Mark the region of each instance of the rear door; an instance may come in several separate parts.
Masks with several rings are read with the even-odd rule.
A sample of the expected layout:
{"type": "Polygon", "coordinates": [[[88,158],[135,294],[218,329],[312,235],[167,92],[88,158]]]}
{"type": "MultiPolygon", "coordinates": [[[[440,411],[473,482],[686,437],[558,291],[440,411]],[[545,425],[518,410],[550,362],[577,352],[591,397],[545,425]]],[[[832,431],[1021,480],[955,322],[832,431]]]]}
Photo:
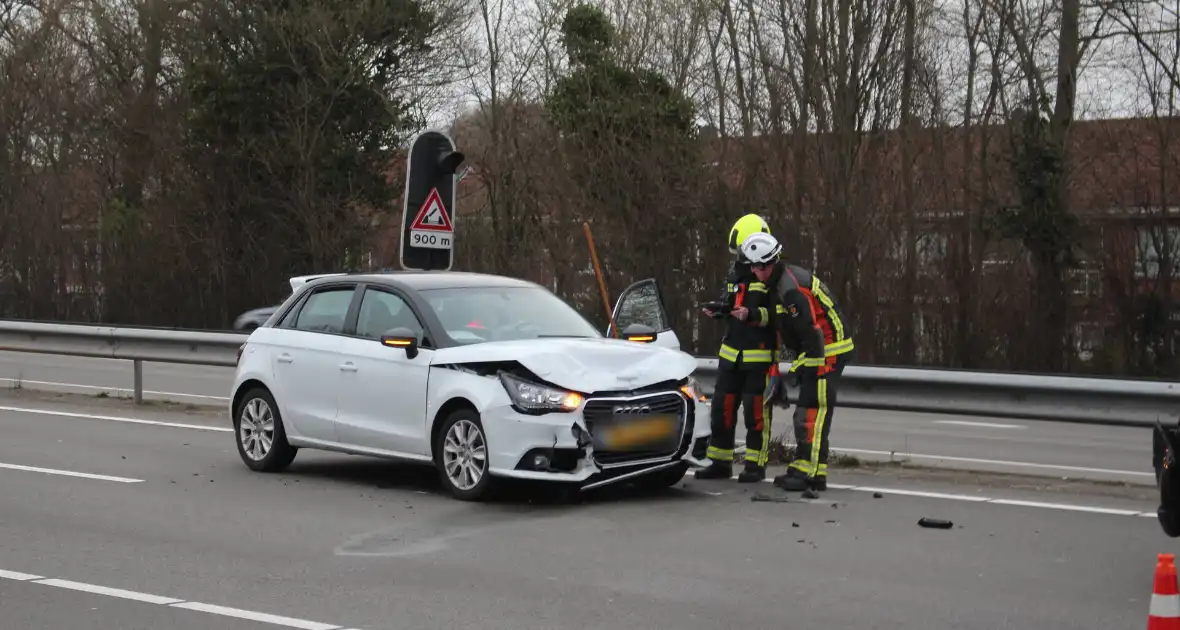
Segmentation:
{"type": "Polygon", "coordinates": [[[657,332],[657,337],[653,344],[680,350],[681,346],[678,338],[673,330],[665,309],[656,279],[649,278],[632,284],[623,291],[615,305],[613,315],[614,325],[608,326],[607,336],[614,336],[614,326],[624,332],[629,325],[640,324],[649,327],[657,332]]]}
{"type": "Polygon", "coordinates": [[[356,283],[335,283],[315,289],[297,305],[295,310],[288,314],[276,329],[275,342],[271,356],[277,389],[276,396],[282,406],[285,421],[293,426],[298,435],[314,440],[337,442],[336,422],[338,390],[341,378],[339,346],[344,338],[344,327],[358,291],[356,283]]]}

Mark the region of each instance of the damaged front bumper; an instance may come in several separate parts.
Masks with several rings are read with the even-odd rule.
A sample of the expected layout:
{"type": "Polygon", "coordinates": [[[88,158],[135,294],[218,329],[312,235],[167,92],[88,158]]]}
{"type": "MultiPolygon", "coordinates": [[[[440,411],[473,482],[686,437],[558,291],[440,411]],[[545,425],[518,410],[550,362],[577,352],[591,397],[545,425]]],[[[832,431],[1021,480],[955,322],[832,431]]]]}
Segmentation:
{"type": "Polygon", "coordinates": [[[491,414],[485,413],[489,437],[501,445],[491,444],[491,473],[500,477],[571,484],[585,491],[613,484],[633,481],[644,476],[684,465],[689,469],[708,466],[706,455],[710,434],[708,407],[699,401],[686,400],[686,411],[675,450],[661,453],[609,453],[596,450],[592,424],[583,413],[533,416],[518,413],[510,407],[504,407],[491,414]]]}

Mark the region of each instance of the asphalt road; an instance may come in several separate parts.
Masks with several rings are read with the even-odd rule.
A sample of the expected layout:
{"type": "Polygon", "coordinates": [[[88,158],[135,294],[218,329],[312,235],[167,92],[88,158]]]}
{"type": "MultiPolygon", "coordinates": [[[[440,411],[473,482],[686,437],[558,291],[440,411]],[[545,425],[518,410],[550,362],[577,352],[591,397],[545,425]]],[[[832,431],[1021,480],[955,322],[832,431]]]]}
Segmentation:
{"type": "Polygon", "coordinates": [[[518,629],[580,630],[815,627],[923,630],[1133,627],[1145,623],[1156,553],[1174,551],[1154,520],[1151,492],[1080,482],[1032,488],[1027,480],[962,475],[935,482],[921,477],[839,472],[841,486],[808,503],[764,485],[690,481],[668,492],[644,496],[617,490],[589,495],[580,503],[526,500],[527,487],[491,504],[464,504],[442,495],[431,471],[357,457],[301,452],[288,473],[253,474],[240,462],[224,420],[215,413],[162,413],[114,402],[54,403],[8,392],[0,397],[0,594],[7,627],[72,628],[212,628],[518,629]],[[952,520],[951,530],[924,529],[915,524],[923,516],[952,520]],[[796,499],[789,503],[751,501],[753,493],[796,499]]]}
{"type": "MultiPolygon", "coordinates": [[[[834,449],[867,461],[905,460],[928,466],[1119,481],[1149,485],[1155,484],[1150,462],[1151,430],[1143,429],[944,415],[870,411],[838,408],[835,412],[832,437],[834,449]]],[[[131,362],[21,353],[0,352],[0,385],[49,391],[130,396],[133,380],[131,362]]],[[[232,369],[165,364],[144,364],[145,398],[204,405],[225,405],[232,378],[232,369]]],[[[775,409],[774,434],[790,434],[790,412],[775,409]]],[[[738,428],[739,445],[745,430],[738,428]]]]}

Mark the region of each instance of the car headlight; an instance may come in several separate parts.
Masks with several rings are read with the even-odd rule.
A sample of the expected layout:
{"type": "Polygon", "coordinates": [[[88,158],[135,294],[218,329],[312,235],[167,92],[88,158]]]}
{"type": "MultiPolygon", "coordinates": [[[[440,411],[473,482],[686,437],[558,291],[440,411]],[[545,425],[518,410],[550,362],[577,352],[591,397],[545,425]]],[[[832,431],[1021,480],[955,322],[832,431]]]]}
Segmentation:
{"type": "Polygon", "coordinates": [[[680,388],[682,393],[689,398],[701,402],[706,402],[707,399],[703,392],[699,382],[695,378],[690,376],[688,379],[686,384],[680,388]]]}
{"type": "Polygon", "coordinates": [[[500,379],[513,403],[519,410],[530,413],[557,412],[572,412],[580,407],[584,399],[582,395],[562,389],[543,385],[527,381],[506,372],[500,372],[500,379]]]}

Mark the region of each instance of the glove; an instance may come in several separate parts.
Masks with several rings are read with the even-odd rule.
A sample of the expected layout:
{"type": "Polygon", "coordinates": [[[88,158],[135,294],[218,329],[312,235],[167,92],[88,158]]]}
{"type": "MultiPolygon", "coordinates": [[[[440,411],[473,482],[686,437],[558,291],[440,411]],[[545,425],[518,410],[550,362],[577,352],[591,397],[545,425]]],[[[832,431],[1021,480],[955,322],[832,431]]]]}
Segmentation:
{"type": "Polygon", "coordinates": [[[772,370],[769,376],[768,384],[764,395],[764,399],[773,405],[785,408],[790,408],[789,392],[786,384],[776,370],[772,370]]]}

